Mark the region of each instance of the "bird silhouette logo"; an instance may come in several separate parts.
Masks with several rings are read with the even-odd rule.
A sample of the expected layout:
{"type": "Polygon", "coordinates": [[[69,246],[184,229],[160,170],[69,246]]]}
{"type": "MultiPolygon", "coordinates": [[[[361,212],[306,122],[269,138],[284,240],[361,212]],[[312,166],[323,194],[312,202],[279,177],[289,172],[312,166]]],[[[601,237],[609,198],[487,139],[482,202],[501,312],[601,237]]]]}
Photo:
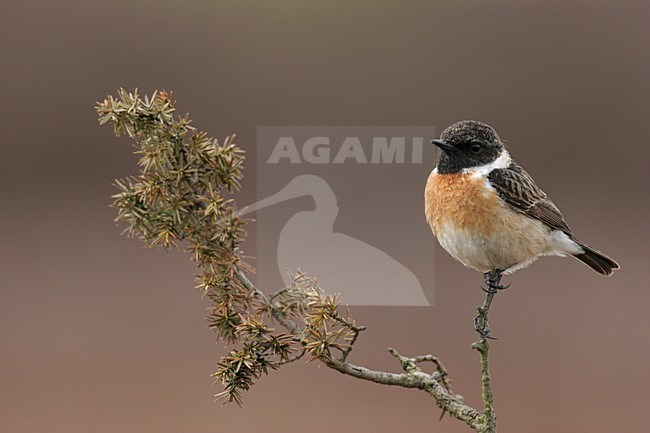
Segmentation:
{"type": "Polygon", "coordinates": [[[281,230],[277,250],[277,267],[286,285],[291,284],[291,278],[287,271],[294,271],[299,268],[310,275],[317,277],[319,284],[329,291],[339,292],[343,302],[352,305],[383,306],[430,306],[418,279],[409,269],[387,253],[364,241],[343,233],[334,232],[334,224],[339,212],[336,195],[328,183],[321,177],[309,173],[293,177],[281,190],[242,209],[241,215],[251,214],[267,207],[277,205],[292,199],[308,195],[314,200],[315,209],[307,211],[299,211],[289,218],[281,230]]]}

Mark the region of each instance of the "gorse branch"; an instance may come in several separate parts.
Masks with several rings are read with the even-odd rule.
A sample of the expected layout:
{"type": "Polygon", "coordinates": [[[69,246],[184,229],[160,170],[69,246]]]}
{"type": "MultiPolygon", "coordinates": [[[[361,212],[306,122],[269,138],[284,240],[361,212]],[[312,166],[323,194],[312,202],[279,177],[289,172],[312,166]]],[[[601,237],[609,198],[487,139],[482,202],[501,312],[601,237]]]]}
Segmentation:
{"type": "Polygon", "coordinates": [[[240,247],[246,236],[244,228],[248,222],[237,211],[234,199],[243,175],[244,152],[236,145],[232,134],[220,142],[191,126],[188,116],[177,116],[171,94],[162,91],[145,98],[121,89],[116,97],[110,96],[96,106],[100,124],[112,124],[117,135],[126,135],[134,140],[140,167],[139,175],[117,180],[115,184],[119,191],[114,197],[113,206],[118,210],[117,221],[124,224],[127,235],[140,237],[147,246],[176,247],[182,243],[198,266],[197,286],[211,302],[208,321],[218,338],[230,346],[228,353],[219,360],[214,376],[225,388],[218,396],[226,401],[242,404],[242,392],[248,390],[258,378],[272,370],[305,357],[310,361],[317,361],[343,374],[381,384],[422,390],[432,396],[439,407],[479,432],[496,432],[487,360],[488,346],[484,338],[474,345],[481,355],[483,382],[484,411],[479,411],[464,403],[462,397],[452,392],[446,368],[432,355],[405,357],[390,349],[402,368],[402,373],[375,371],[349,362],[348,358],[364,327],[356,324],[347,309],[341,308],[338,296],[324,293],[312,278],[299,271],[291,275],[290,285],[268,296],[256,288],[246,276],[254,270],[243,261],[240,247]],[[424,372],[420,366],[428,362],[434,367],[431,373],[424,372]]]}

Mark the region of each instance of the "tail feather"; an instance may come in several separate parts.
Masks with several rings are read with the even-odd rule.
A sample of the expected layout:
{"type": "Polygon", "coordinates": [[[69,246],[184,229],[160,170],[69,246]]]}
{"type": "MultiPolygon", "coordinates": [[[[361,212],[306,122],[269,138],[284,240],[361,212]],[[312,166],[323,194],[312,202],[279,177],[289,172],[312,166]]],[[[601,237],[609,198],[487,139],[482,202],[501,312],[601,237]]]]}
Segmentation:
{"type": "Polygon", "coordinates": [[[620,266],[614,260],[584,244],[578,242],[584,251],[584,253],[573,255],[578,259],[599,273],[608,276],[612,274],[613,270],[620,269],[620,266]]]}

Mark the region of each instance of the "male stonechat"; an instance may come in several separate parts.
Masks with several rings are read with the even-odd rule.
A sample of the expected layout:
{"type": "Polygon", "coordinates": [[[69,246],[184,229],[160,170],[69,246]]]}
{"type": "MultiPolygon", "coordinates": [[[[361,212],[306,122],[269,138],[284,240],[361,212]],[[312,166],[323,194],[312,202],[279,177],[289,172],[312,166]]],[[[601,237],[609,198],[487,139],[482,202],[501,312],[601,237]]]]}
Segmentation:
{"type": "Polygon", "coordinates": [[[573,256],[601,274],[609,275],[620,266],[612,259],[577,240],[558,209],[527,172],[512,160],[506,147],[493,128],[481,122],[469,120],[458,122],[448,127],[439,138],[431,141],[442,150],[437,164],[428,179],[425,191],[425,215],[433,233],[443,248],[457,260],[466,266],[484,273],[488,295],[486,302],[485,320],[475,320],[475,328],[484,337],[490,337],[486,313],[495,292],[508,286],[499,286],[501,275],[526,267],[541,256],[573,256]]]}

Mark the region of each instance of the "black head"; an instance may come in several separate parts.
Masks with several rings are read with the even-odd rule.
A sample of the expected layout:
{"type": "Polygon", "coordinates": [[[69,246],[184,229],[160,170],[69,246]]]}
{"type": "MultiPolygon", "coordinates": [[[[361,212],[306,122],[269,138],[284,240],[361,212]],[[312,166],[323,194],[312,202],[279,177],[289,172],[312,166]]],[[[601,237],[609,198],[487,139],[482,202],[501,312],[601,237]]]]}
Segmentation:
{"type": "Polygon", "coordinates": [[[488,125],[474,120],[466,120],[455,123],[444,130],[439,139],[431,141],[442,150],[437,166],[439,173],[444,174],[457,173],[464,169],[485,165],[497,159],[506,148],[494,129],[488,125]]]}

